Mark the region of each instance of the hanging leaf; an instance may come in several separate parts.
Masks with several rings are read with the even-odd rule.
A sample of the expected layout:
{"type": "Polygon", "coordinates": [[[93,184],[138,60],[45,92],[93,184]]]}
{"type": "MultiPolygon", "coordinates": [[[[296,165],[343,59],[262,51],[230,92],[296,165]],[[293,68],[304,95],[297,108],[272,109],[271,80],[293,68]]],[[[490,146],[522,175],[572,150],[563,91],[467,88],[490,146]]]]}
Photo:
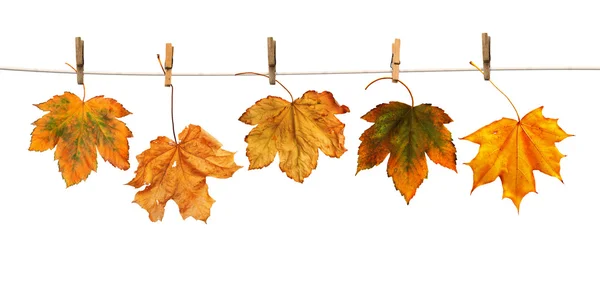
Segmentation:
{"type": "Polygon", "coordinates": [[[316,168],[319,148],[326,156],[339,158],[345,151],[343,132],[345,125],[336,118],[334,114],[341,114],[349,112],[349,108],[338,104],[331,93],[326,91],[319,93],[312,91],[308,91],[300,98],[295,100],[291,103],[279,97],[272,96],[259,100],[242,115],[239,120],[250,125],[256,125],[244,139],[248,144],[246,153],[250,162],[249,169],[258,169],[270,165],[278,151],[280,162],[279,167],[290,178],[301,183],[316,168]]]}
{"type": "Polygon", "coordinates": [[[190,216],[198,220],[206,221],[210,214],[210,209],[215,200],[209,196],[206,177],[229,178],[241,167],[235,164],[233,157],[234,153],[221,149],[221,144],[201,127],[196,125],[189,125],[179,135],[180,143],[176,143],[167,137],[161,136],[150,142],[150,148],[137,156],[138,166],[135,177],[127,184],[137,188],[146,185],[144,189],[136,193],[134,201],[147,210],[152,221],[162,220],[167,201],[173,199],[179,207],[181,216],[185,219],[190,216]]]}
{"type": "Polygon", "coordinates": [[[32,124],[36,126],[31,134],[30,151],[45,151],[56,147],[54,160],[58,160],[59,170],[68,187],[87,179],[92,170],[97,171],[97,149],[105,161],[109,162],[116,167],[126,171],[129,167],[129,149],[128,138],[132,137],[132,133],[124,123],[118,119],[131,113],[114,99],[99,96],[92,98],[85,102],[73,93],[66,92],[62,95],[57,95],[46,102],[36,105],[40,110],[50,111],[32,124]]]}
{"type": "Polygon", "coordinates": [[[390,155],[387,166],[388,177],[392,177],[395,187],[404,197],[408,204],[415,194],[417,189],[428,175],[428,169],[425,154],[435,163],[456,171],[456,150],[449,131],[444,125],[453,121],[442,109],[428,104],[422,104],[415,107],[399,102],[391,102],[386,104],[380,104],[361,118],[374,124],[360,136],[361,143],[359,147],[357,173],[362,170],[371,168],[383,162],[386,157],[390,155]]]}
{"type": "Polygon", "coordinates": [[[488,125],[461,139],[467,140],[480,145],[479,152],[471,162],[467,163],[473,171],[473,187],[471,192],[480,186],[491,182],[500,177],[503,187],[503,198],[511,198],[518,211],[523,197],[530,192],[536,192],[533,170],[538,170],[550,176],[555,177],[562,182],[562,178],[560,174],[560,159],[566,156],[560,153],[554,144],[572,135],[566,133],[557,125],[557,119],[545,118],[542,114],[543,106],[529,112],[520,122],[513,119],[503,118],[488,125]]]}

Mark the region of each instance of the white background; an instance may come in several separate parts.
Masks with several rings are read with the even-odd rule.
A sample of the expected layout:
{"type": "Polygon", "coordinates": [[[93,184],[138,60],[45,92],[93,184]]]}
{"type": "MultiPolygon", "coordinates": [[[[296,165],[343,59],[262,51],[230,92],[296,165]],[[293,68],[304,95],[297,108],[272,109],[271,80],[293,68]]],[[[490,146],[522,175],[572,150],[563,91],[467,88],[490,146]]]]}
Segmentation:
{"type": "MultiPolygon", "coordinates": [[[[600,275],[597,126],[600,72],[492,72],[492,78],[512,99],[522,115],[543,104],[545,117],[557,118],[564,131],[575,135],[556,145],[567,157],[560,162],[564,183],[535,171],[538,193],[525,196],[519,215],[509,198],[503,200],[500,180],[476,189],[471,196],[472,172],[466,163],[476,155],[479,145],[458,139],[495,120],[516,115],[508,103],[478,72],[444,73],[403,73],[400,78],[411,87],[417,103],[431,103],[444,109],[455,121],[448,125],[458,151],[458,174],[429,162],[430,173],[408,207],[385,173],[385,164],[355,175],[359,135],[371,125],[359,117],[378,104],[394,100],[411,102],[403,87],[385,80],[364,91],[364,86],[379,75],[329,76],[277,76],[299,98],[305,90],[329,91],[352,112],[337,116],[344,122],[347,151],[339,160],[320,155],[317,169],[300,185],[279,172],[278,159],[266,169],[248,171],[244,137],[252,128],[236,119],[257,100],[271,94],[288,98],[284,90],[261,77],[174,77],[176,130],[180,132],[188,124],[200,125],[236,154],[235,161],[243,167],[229,179],[208,178],[210,196],[217,199],[207,224],[191,219],[182,221],[174,202],[169,202],[163,222],[151,223],[145,210],[132,202],[136,189],[123,185],[132,179],[137,165],[136,157],[159,135],[171,137],[168,88],[163,87],[163,77],[85,76],[88,98],[101,94],[118,100],[133,114],[123,119],[135,135],[130,140],[131,169],[122,172],[99,159],[98,173],[92,173],[87,181],[66,189],[53,157],[54,151],[28,152],[32,122],[45,113],[33,106],[65,91],[82,94],[73,74],[48,74],[0,71],[2,194],[0,202],[0,304],[550,304],[600,304],[600,275]]],[[[277,42],[277,71],[388,70],[392,39],[402,38],[401,69],[468,67],[471,60],[481,64],[481,32],[488,32],[492,38],[492,67],[600,66],[599,21],[592,1],[515,1],[363,1],[356,4],[324,1],[211,1],[199,2],[169,1],[132,3],[127,1],[8,1],[2,4],[0,23],[0,66],[66,70],[65,61],[75,64],[74,37],[82,36],[85,42],[85,67],[86,71],[159,72],[156,53],[163,54],[166,41],[175,45],[174,73],[267,71],[266,36],[274,36],[277,42]]]]}

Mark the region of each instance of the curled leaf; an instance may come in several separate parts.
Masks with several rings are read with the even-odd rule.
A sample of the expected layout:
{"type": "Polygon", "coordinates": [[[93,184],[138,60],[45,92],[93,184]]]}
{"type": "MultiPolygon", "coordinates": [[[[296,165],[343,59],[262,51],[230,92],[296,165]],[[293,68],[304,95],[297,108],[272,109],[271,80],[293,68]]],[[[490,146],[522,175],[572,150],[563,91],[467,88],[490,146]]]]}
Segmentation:
{"type": "Polygon", "coordinates": [[[176,143],[167,137],[161,136],[150,142],[150,148],[136,156],[139,164],[135,177],[127,184],[137,188],[145,186],[143,190],[138,191],[135,196],[134,201],[147,210],[152,221],[162,220],[167,201],[173,199],[179,207],[180,214],[184,220],[190,216],[198,220],[206,221],[210,215],[210,209],[215,200],[209,196],[206,177],[227,178],[231,177],[241,166],[236,165],[233,158],[234,153],[221,149],[222,144],[199,126],[190,124],[179,135],[180,143],[176,143]]]}

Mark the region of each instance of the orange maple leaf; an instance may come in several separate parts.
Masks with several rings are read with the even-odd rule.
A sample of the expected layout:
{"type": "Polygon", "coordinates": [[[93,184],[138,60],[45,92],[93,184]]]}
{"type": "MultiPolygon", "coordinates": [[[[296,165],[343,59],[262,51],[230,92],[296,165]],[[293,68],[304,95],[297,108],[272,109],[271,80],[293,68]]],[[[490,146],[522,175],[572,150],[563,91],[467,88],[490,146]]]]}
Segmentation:
{"type": "Polygon", "coordinates": [[[386,104],[381,104],[361,117],[363,119],[374,124],[363,133],[360,138],[361,142],[358,152],[358,159],[357,172],[381,164],[390,153],[387,168],[387,175],[392,178],[396,189],[400,191],[408,204],[428,174],[428,169],[425,155],[427,154],[432,161],[445,167],[456,171],[456,150],[451,137],[451,132],[443,125],[453,121],[442,109],[428,104],[422,104],[414,107],[400,102],[391,102],[386,104]]]}
{"type": "Polygon", "coordinates": [[[291,103],[279,97],[272,96],[259,100],[242,115],[239,120],[250,125],[256,125],[244,139],[248,144],[246,153],[250,162],[249,169],[258,169],[267,166],[273,162],[275,155],[279,152],[280,163],[279,168],[290,178],[301,183],[316,168],[319,148],[326,156],[339,158],[345,151],[343,132],[345,125],[336,118],[334,114],[341,114],[349,112],[349,108],[344,105],[340,106],[336,101],[331,93],[326,91],[319,93],[312,91],[308,91],[300,98],[295,100],[291,103]]]}
{"type": "Polygon", "coordinates": [[[542,114],[543,106],[533,110],[519,121],[507,118],[503,118],[488,125],[461,139],[467,140],[480,145],[478,153],[472,161],[466,164],[470,166],[473,171],[473,186],[471,193],[479,186],[489,183],[500,177],[503,187],[503,198],[511,198],[518,211],[523,197],[531,192],[536,192],[533,170],[538,170],[550,176],[555,177],[562,182],[562,178],[560,174],[560,159],[566,156],[560,153],[554,144],[572,135],[568,134],[558,126],[557,119],[545,118],[542,114]]]}
{"type": "Polygon", "coordinates": [[[190,124],[179,135],[180,142],[176,143],[167,137],[161,136],[151,142],[149,148],[137,156],[138,166],[135,177],[127,184],[137,188],[146,185],[144,189],[137,192],[133,202],[137,203],[143,208],[147,210],[152,221],[162,220],[167,201],[173,199],[179,207],[183,220],[190,216],[198,220],[206,221],[210,214],[210,209],[215,200],[209,196],[206,177],[229,178],[242,166],[236,165],[233,159],[234,153],[221,149],[222,144],[199,126],[190,124]]]}
{"type": "Polygon", "coordinates": [[[129,146],[127,138],[132,137],[132,133],[124,123],[118,119],[131,113],[114,99],[101,96],[94,97],[85,102],[73,93],[66,92],[62,95],[57,95],[45,102],[35,105],[41,110],[49,112],[33,123],[35,127],[31,134],[30,151],[44,151],[56,147],[54,160],[58,160],[59,170],[68,187],[87,179],[92,170],[97,171],[97,149],[105,161],[109,162],[114,166],[124,170],[129,169],[129,146]]]}

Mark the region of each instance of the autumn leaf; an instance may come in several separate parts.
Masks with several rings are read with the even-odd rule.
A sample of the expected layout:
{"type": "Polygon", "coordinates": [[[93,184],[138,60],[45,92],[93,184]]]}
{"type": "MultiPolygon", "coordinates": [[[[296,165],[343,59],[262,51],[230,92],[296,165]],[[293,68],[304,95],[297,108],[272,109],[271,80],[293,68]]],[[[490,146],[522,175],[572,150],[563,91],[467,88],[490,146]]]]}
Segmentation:
{"type": "Polygon", "coordinates": [[[209,196],[206,177],[229,178],[242,166],[236,165],[233,159],[234,153],[221,149],[222,144],[199,126],[190,124],[179,135],[180,142],[176,143],[167,137],[161,136],[151,142],[149,148],[137,156],[138,166],[135,177],[127,184],[137,188],[146,185],[144,189],[137,192],[133,201],[147,210],[152,221],[162,220],[167,201],[173,199],[179,207],[181,216],[185,219],[190,216],[198,220],[206,221],[210,214],[210,209],[215,200],[209,196]]]}
{"type": "Polygon", "coordinates": [[[386,104],[380,104],[361,118],[374,124],[360,136],[361,143],[359,147],[358,156],[357,174],[362,170],[371,168],[383,162],[388,155],[390,155],[387,165],[387,175],[392,178],[396,189],[403,195],[408,204],[415,194],[417,189],[428,175],[428,169],[425,154],[435,163],[456,171],[456,150],[449,131],[444,125],[453,121],[442,109],[428,104],[422,104],[415,107],[399,102],[391,102],[386,104]]]}
{"type": "Polygon", "coordinates": [[[479,152],[471,162],[467,163],[473,171],[473,187],[471,192],[480,186],[491,182],[500,177],[503,187],[503,198],[511,198],[518,211],[523,197],[530,192],[536,192],[533,170],[538,170],[550,176],[555,177],[562,182],[562,178],[560,174],[560,159],[566,156],[560,153],[554,144],[572,135],[568,134],[559,127],[556,119],[545,118],[542,114],[543,106],[529,112],[520,122],[512,119],[503,118],[488,125],[461,139],[467,140],[480,145],[479,152]]]}
{"type": "Polygon", "coordinates": [[[326,156],[339,158],[345,151],[343,130],[345,125],[336,118],[334,114],[341,114],[349,112],[349,108],[338,104],[331,93],[326,91],[319,93],[312,91],[308,91],[300,98],[295,100],[291,103],[279,97],[272,96],[259,100],[242,115],[239,120],[250,125],[256,125],[244,139],[248,144],[246,153],[250,162],[249,169],[258,169],[270,165],[278,151],[280,162],[279,167],[290,178],[301,183],[316,168],[319,148],[326,156]]]}
{"type": "Polygon", "coordinates": [[[118,119],[131,113],[114,99],[101,96],[94,97],[85,102],[73,93],[66,92],[62,95],[57,95],[45,102],[36,105],[40,110],[50,111],[32,124],[36,126],[31,134],[30,151],[45,151],[56,147],[54,160],[58,160],[59,170],[68,187],[87,179],[92,170],[97,171],[97,150],[104,160],[109,162],[116,167],[126,171],[129,167],[129,149],[128,138],[132,137],[132,133],[124,123],[118,119]]]}

